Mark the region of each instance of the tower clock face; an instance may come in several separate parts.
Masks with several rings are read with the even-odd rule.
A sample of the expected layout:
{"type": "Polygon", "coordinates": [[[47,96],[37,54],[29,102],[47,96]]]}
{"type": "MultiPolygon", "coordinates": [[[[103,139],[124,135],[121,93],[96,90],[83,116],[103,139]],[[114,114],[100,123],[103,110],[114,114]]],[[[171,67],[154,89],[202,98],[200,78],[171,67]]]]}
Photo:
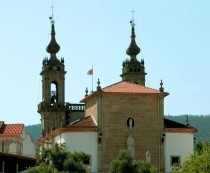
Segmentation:
{"type": "Polygon", "coordinates": [[[53,68],[54,71],[58,69],[57,68],[55,65],[53,68]]]}

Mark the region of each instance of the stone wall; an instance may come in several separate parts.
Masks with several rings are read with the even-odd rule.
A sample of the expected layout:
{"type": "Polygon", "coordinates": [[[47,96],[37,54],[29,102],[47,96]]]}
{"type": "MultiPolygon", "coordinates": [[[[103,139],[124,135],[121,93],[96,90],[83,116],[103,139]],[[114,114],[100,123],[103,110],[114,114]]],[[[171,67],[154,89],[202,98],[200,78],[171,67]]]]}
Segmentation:
{"type": "Polygon", "coordinates": [[[145,154],[148,149],[151,154],[151,161],[154,166],[158,168],[160,164],[160,158],[164,153],[160,153],[161,149],[161,136],[163,132],[163,115],[159,112],[163,112],[160,104],[158,95],[130,95],[104,95],[102,101],[102,108],[103,112],[101,116],[102,141],[101,146],[101,156],[102,170],[108,170],[110,162],[115,159],[121,149],[127,149],[127,138],[130,133],[135,141],[135,155],[136,159],[141,160],[146,160],[145,154]],[[132,129],[129,128],[127,124],[128,117],[132,117],[134,121],[134,125],[132,129]]]}

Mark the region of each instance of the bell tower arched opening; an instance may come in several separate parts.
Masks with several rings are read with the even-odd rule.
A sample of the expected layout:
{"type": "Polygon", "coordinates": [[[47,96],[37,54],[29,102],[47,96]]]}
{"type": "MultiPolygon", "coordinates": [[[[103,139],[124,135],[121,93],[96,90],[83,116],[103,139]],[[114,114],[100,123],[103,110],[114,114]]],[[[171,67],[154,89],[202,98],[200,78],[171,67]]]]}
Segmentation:
{"type": "Polygon", "coordinates": [[[51,94],[51,98],[50,101],[51,99],[51,104],[59,102],[58,101],[58,87],[57,82],[52,82],[50,88],[51,88],[50,92],[51,94]]]}

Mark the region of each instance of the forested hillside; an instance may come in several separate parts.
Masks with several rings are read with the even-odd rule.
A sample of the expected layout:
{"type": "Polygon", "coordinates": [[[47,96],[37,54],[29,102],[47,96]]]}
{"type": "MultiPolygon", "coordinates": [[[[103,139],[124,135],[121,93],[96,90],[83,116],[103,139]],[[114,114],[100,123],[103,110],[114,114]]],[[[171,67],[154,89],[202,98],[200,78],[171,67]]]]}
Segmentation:
{"type": "Polygon", "coordinates": [[[41,125],[39,124],[35,125],[30,125],[25,127],[27,132],[30,134],[33,139],[34,142],[36,143],[39,138],[40,138],[41,134],[41,125]]]}
{"type": "MultiPolygon", "coordinates": [[[[199,130],[197,131],[199,132],[195,133],[196,142],[201,141],[210,141],[210,115],[205,115],[207,116],[201,115],[189,115],[189,124],[199,130]]],[[[26,126],[26,130],[33,138],[35,143],[40,137],[41,135],[41,125],[39,124],[35,125],[26,126]]],[[[165,118],[178,122],[184,124],[186,124],[186,115],[182,115],[180,116],[165,116],[165,118]]]]}

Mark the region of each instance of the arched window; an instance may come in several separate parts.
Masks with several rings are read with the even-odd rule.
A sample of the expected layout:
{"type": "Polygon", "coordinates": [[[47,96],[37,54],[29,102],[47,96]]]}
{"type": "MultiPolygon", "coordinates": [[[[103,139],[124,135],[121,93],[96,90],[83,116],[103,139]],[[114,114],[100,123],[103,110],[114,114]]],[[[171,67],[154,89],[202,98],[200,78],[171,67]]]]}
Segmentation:
{"type": "Polygon", "coordinates": [[[58,95],[57,88],[57,83],[56,82],[52,82],[51,85],[51,103],[55,103],[58,102],[58,96],[57,93],[58,95]]]}

